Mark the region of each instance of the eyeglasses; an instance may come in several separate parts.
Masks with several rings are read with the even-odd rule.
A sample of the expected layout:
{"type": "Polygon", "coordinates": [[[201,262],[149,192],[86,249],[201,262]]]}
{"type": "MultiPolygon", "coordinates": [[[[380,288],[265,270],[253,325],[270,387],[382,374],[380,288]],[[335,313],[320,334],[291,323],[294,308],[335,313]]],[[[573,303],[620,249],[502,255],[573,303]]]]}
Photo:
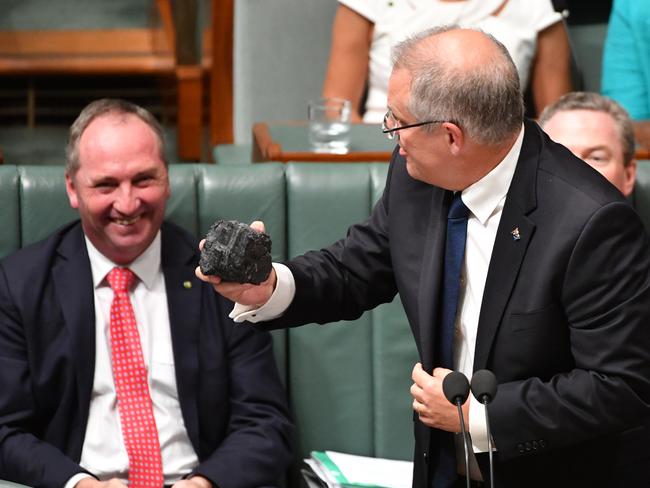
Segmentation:
{"type": "Polygon", "coordinates": [[[435,123],[443,123],[448,121],[440,120],[433,120],[421,122],[389,128],[389,119],[395,120],[395,118],[389,109],[384,116],[382,124],[382,133],[384,133],[389,140],[394,140],[397,136],[397,140],[399,140],[399,135],[397,132],[404,129],[413,128],[435,123]]]}

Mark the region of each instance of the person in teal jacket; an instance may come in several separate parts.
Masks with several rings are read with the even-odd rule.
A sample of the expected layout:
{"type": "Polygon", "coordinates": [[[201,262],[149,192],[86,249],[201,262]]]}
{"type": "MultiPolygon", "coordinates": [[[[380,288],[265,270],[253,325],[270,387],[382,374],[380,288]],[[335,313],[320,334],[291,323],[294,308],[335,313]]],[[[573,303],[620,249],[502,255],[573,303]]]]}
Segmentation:
{"type": "Polygon", "coordinates": [[[601,93],[614,99],[624,107],[635,121],[635,134],[638,142],[646,148],[650,148],[650,2],[634,0],[614,0],[604,49],[601,93]]]}

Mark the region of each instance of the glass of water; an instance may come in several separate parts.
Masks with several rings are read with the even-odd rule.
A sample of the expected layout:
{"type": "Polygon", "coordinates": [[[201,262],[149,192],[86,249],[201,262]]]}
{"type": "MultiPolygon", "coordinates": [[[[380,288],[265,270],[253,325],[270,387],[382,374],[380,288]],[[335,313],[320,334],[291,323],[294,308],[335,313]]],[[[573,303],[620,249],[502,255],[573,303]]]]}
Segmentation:
{"type": "Polygon", "coordinates": [[[349,100],[336,98],[324,98],[322,99],[310,101],[308,107],[309,131],[309,138],[310,144],[313,150],[318,153],[346,154],[349,150],[350,134],[351,103],[349,100]]]}

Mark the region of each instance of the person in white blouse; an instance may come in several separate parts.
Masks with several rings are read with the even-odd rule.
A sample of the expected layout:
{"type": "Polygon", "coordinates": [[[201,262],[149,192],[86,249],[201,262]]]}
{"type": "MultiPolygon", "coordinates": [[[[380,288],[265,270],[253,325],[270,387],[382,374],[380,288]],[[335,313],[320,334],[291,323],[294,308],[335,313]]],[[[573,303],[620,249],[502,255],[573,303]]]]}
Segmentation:
{"type": "Polygon", "coordinates": [[[354,108],[353,120],[381,124],[386,104],[388,81],[391,70],[391,48],[406,37],[427,28],[454,24],[481,29],[493,35],[507,47],[519,73],[522,91],[531,86],[534,105],[531,112],[539,114],[543,108],[571,89],[570,51],[567,33],[560,13],[555,12],[550,0],[341,0],[333,24],[330,57],[322,92],[323,96],[350,99],[354,108]],[[365,106],[361,107],[361,101],[366,90],[365,106]]]}
{"type": "Polygon", "coordinates": [[[44,240],[6,257],[0,266],[0,478],[39,488],[97,488],[101,487],[176,488],[247,487],[274,486],[291,460],[290,440],[292,429],[285,394],[275,365],[270,336],[233,323],[226,315],[231,306],[193,275],[198,259],[195,237],[163,219],[170,189],[161,128],[149,112],[127,101],[106,99],[88,104],[71,127],[65,185],[71,206],[79,211],[80,219],[67,225],[44,240]],[[133,276],[133,284],[126,292],[130,308],[122,302],[119,314],[112,309],[120,288],[111,278],[113,274],[133,276]],[[121,327],[129,327],[129,342],[118,334],[121,327]],[[132,308],[133,320],[119,320],[132,308]]]}

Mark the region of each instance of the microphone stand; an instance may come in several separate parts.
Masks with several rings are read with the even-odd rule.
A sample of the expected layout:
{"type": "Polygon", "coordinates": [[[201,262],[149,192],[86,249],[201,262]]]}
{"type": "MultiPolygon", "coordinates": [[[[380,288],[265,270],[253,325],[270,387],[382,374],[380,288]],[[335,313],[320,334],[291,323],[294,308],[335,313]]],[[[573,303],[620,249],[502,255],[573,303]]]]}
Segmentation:
{"type": "Polygon", "coordinates": [[[489,474],[490,478],[490,488],[494,488],[494,477],[493,454],[493,449],[491,433],[487,404],[489,401],[489,395],[483,395],[482,403],[485,405],[485,413],[486,429],[488,444],[489,466],[490,470],[489,474]]]}
{"type": "Polygon", "coordinates": [[[470,446],[469,445],[468,436],[466,431],[463,412],[462,407],[461,399],[457,397],[455,402],[457,407],[461,426],[461,431],[463,439],[464,451],[465,479],[466,477],[466,488],[470,488],[469,453],[470,446]]]}
{"type": "Polygon", "coordinates": [[[465,459],[466,483],[466,487],[470,488],[469,453],[469,443],[467,431],[466,432],[464,417],[462,409],[462,404],[466,401],[470,391],[468,379],[464,374],[458,371],[452,371],[444,377],[442,384],[443,393],[449,402],[457,407],[461,427],[461,431],[463,438],[463,443],[465,459]]]}
{"type": "Polygon", "coordinates": [[[496,395],[498,386],[495,375],[491,371],[483,369],[475,372],[472,378],[471,387],[472,392],[477,400],[484,405],[485,414],[486,430],[488,441],[489,473],[490,488],[495,488],[494,481],[493,445],[489,419],[488,410],[488,404],[493,400],[496,395]]]}

